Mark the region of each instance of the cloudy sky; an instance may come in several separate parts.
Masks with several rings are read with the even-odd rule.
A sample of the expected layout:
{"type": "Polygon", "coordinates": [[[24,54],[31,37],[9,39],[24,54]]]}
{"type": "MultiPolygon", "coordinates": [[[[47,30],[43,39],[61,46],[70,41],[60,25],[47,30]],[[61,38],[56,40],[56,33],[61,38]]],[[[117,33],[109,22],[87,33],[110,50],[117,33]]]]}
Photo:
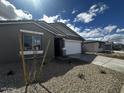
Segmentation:
{"type": "Polygon", "coordinates": [[[122,0],[0,0],[0,20],[5,20],[3,21],[10,20],[28,20],[32,19],[37,20],[41,20],[45,21],[49,23],[60,22],[62,22],[86,39],[91,40],[106,40],[123,43],[124,45],[124,10],[123,12],[124,6],[124,1],[122,0]]]}

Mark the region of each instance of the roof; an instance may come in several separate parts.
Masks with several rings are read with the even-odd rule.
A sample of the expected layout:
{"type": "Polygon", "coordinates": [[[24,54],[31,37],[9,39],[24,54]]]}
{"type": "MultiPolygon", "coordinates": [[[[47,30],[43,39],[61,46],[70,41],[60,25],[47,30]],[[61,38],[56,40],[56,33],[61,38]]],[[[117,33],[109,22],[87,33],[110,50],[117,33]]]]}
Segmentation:
{"type": "Polygon", "coordinates": [[[83,42],[86,43],[106,43],[103,41],[99,41],[91,40],[87,40],[83,42]]]}
{"type": "Polygon", "coordinates": [[[51,26],[47,23],[43,21],[37,21],[38,24],[43,26],[53,32],[58,36],[61,36],[66,37],[66,35],[62,33],[53,27],[51,26]]]}
{"type": "Polygon", "coordinates": [[[17,20],[14,20],[10,21],[0,21],[0,25],[7,24],[27,24],[32,23],[38,26],[43,29],[44,29],[50,33],[56,36],[64,38],[73,39],[84,40],[82,37],[68,27],[64,24],[62,23],[47,23],[43,21],[28,20],[21,20],[15,21],[17,20]]]}
{"type": "Polygon", "coordinates": [[[60,33],[65,35],[69,37],[70,38],[76,39],[80,39],[84,40],[83,37],[82,37],[74,31],[68,27],[63,23],[58,22],[56,23],[49,23],[49,25],[55,28],[56,29],[58,29],[56,30],[60,32],[60,33]]]}

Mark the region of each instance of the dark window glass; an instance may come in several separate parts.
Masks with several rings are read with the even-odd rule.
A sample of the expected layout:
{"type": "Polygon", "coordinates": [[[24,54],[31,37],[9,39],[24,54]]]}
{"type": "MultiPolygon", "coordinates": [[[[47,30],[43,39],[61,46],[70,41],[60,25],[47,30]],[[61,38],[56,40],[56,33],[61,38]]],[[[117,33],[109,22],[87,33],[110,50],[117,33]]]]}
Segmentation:
{"type": "Polygon", "coordinates": [[[103,48],[104,47],[104,43],[99,43],[99,48],[103,48]]]}
{"type": "Polygon", "coordinates": [[[34,35],[28,34],[24,34],[24,50],[26,51],[37,50],[41,50],[42,49],[41,45],[41,41],[42,37],[41,35],[34,35]]]}
{"type": "Polygon", "coordinates": [[[32,38],[32,44],[33,42],[32,46],[33,44],[33,49],[36,50],[41,50],[41,36],[39,35],[33,35],[32,38]]]}
{"type": "Polygon", "coordinates": [[[25,50],[27,51],[32,50],[32,36],[29,34],[24,34],[24,50],[25,50]]]}

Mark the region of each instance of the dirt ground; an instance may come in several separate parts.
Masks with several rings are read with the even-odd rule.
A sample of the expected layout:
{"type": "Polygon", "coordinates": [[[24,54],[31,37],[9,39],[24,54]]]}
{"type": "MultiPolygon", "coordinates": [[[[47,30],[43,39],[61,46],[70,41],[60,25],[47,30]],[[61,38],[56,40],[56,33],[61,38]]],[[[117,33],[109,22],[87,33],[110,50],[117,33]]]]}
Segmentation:
{"type": "MultiPolygon", "coordinates": [[[[41,79],[42,83],[42,86],[38,84],[34,84],[29,86],[28,88],[28,92],[26,93],[119,93],[123,84],[124,84],[124,74],[118,73],[120,72],[113,71],[109,69],[101,67],[96,65],[90,64],[83,64],[83,62],[65,62],[56,61],[48,63],[44,66],[43,73],[41,79]],[[46,88],[45,90],[43,87],[43,86],[46,88]]],[[[5,91],[1,91],[0,93],[24,93],[25,88],[23,85],[23,83],[19,84],[21,79],[18,79],[22,77],[23,76],[18,74],[20,73],[14,73],[16,74],[12,76],[8,76],[12,78],[8,78],[7,76],[7,79],[2,78],[2,77],[0,72],[0,88],[9,88],[9,89],[5,91]],[[18,87],[15,86],[17,83],[18,87]],[[2,83],[3,82],[5,83],[2,83]],[[3,84],[5,85],[2,85],[3,84]]],[[[0,66],[0,71],[2,71],[1,68],[0,66]]],[[[14,67],[18,68],[17,66],[14,67]]]]}

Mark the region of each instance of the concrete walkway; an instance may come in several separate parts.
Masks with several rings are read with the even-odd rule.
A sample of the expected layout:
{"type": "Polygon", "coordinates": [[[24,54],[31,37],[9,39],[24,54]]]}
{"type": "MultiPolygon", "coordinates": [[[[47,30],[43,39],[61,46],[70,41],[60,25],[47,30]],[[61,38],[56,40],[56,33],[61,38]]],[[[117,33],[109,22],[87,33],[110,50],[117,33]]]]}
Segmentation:
{"type": "Polygon", "coordinates": [[[102,66],[110,69],[118,71],[122,73],[124,73],[124,60],[113,58],[106,57],[102,56],[98,56],[91,62],[94,64],[102,66]]]}
{"type": "Polygon", "coordinates": [[[124,51],[113,51],[116,53],[120,53],[124,54],[124,51]]]}

